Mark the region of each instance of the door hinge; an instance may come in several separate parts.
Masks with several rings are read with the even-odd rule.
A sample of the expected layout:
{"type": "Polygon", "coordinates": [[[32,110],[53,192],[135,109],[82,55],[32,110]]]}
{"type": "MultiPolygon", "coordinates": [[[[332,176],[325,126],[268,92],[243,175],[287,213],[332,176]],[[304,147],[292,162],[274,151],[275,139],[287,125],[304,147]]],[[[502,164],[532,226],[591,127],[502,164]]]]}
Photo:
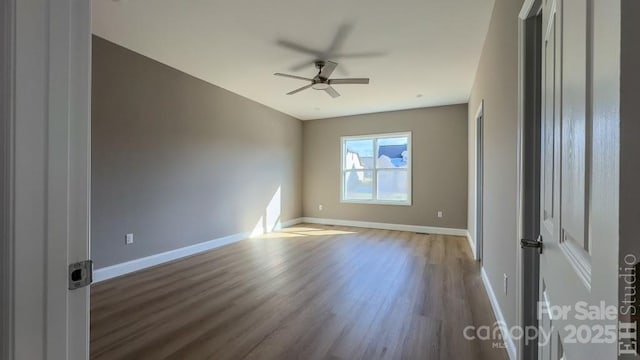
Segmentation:
{"type": "Polygon", "coordinates": [[[537,240],[523,239],[521,239],[521,248],[535,248],[539,249],[539,253],[542,254],[543,252],[543,243],[542,236],[540,235],[537,240]]]}
{"type": "Polygon", "coordinates": [[[84,261],[77,262],[69,265],[69,290],[73,290],[81,288],[90,285],[92,282],[92,270],[93,264],[92,260],[86,260],[84,261]]]}

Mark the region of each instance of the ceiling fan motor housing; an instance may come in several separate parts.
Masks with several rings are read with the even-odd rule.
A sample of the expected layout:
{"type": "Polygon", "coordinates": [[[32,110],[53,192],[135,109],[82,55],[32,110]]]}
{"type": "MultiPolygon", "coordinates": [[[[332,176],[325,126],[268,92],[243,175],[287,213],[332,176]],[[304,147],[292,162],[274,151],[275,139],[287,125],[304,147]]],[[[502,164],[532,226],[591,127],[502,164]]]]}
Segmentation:
{"type": "Polygon", "coordinates": [[[316,90],[326,90],[329,86],[328,81],[329,80],[319,75],[322,73],[322,70],[325,65],[325,62],[321,60],[316,60],[315,65],[318,70],[318,75],[313,79],[313,83],[312,88],[316,90]]]}
{"type": "Polygon", "coordinates": [[[330,61],[316,60],[315,65],[319,71],[314,78],[307,78],[299,76],[280,73],[276,73],[273,75],[287,77],[295,79],[309,81],[309,84],[288,93],[286,95],[292,95],[304,90],[311,88],[315,90],[322,90],[334,98],[341,96],[332,86],[332,84],[369,84],[369,78],[329,79],[338,64],[334,62],[330,61]]]}
{"type": "Polygon", "coordinates": [[[324,90],[328,88],[329,86],[329,85],[326,81],[326,80],[322,82],[318,82],[314,81],[314,83],[312,86],[313,89],[318,90],[324,90]]]}

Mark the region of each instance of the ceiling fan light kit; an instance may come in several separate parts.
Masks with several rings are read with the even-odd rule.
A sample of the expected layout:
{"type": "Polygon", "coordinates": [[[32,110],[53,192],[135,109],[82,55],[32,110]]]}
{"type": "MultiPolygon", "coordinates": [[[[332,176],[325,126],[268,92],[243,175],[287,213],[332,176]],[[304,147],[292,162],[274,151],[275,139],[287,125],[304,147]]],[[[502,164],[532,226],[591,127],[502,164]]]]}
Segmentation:
{"type": "Polygon", "coordinates": [[[334,71],[338,64],[331,61],[316,61],[315,65],[318,70],[318,74],[313,78],[307,78],[294,75],[279,73],[275,73],[276,76],[286,77],[310,82],[310,84],[294,90],[286,94],[288,95],[292,95],[307,89],[311,88],[315,90],[320,90],[324,91],[333,98],[339,97],[340,95],[331,85],[356,84],[369,84],[369,78],[357,78],[335,79],[331,79],[330,76],[334,71]]]}

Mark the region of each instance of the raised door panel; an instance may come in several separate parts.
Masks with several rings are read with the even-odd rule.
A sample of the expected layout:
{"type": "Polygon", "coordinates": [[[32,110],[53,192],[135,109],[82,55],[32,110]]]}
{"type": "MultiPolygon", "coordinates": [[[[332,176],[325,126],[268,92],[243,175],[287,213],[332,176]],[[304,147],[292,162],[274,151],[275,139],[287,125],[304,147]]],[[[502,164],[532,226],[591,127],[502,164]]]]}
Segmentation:
{"type": "Polygon", "coordinates": [[[562,44],[561,139],[561,201],[560,205],[561,229],[560,236],[561,248],[580,277],[585,286],[590,287],[591,265],[589,253],[588,218],[589,160],[587,147],[590,142],[589,131],[590,100],[589,95],[590,70],[588,48],[589,35],[588,2],[581,0],[562,0],[562,44]]]}

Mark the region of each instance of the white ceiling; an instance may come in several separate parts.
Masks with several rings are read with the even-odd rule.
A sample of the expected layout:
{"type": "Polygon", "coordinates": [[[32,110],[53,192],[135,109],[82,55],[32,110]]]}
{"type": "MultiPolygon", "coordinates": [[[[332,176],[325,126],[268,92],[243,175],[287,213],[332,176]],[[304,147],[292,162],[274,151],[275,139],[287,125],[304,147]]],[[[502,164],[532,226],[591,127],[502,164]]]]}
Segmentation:
{"type": "Polygon", "coordinates": [[[494,0],[329,0],[321,1],[299,0],[119,0],[93,0],[93,31],[97,35],[201,79],[303,120],[467,102],[487,30],[494,0]],[[328,59],[340,63],[333,77],[371,77],[371,85],[335,85],[342,97],[333,99],[323,91],[307,90],[289,97],[285,93],[307,84],[301,81],[273,76],[273,72],[283,72],[311,78],[317,73],[311,62],[314,58],[279,45],[278,40],[294,42],[322,52],[328,48],[344,24],[351,26],[339,51],[343,53],[379,52],[385,55],[363,58],[328,59]],[[310,65],[298,71],[291,70],[295,65],[308,60],[310,65]]]}

